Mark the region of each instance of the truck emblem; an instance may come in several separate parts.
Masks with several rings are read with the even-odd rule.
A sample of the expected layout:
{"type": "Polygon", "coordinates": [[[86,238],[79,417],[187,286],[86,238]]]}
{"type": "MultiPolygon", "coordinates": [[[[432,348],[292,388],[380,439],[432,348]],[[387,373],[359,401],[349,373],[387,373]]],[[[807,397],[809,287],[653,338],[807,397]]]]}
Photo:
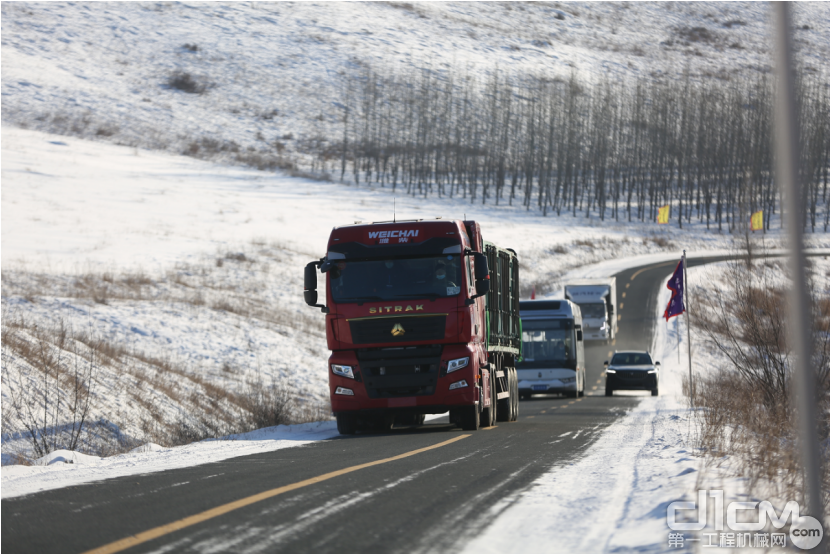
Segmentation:
{"type": "Polygon", "coordinates": [[[400,323],[396,323],[391,331],[391,334],[396,337],[401,336],[402,336],[406,333],[404,329],[400,323]]]}

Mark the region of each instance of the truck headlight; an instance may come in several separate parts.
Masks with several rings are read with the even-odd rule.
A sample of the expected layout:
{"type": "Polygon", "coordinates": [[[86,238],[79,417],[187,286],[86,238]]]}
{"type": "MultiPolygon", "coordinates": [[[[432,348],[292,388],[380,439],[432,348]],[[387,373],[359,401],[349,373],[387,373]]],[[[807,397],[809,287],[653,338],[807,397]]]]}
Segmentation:
{"type": "Polygon", "coordinates": [[[656,374],[657,372],[657,370],[656,369],[652,369],[647,371],[648,374],[656,374]]]}
{"type": "Polygon", "coordinates": [[[331,367],[334,374],[349,378],[354,380],[354,375],[353,370],[351,366],[340,365],[332,364],[331,367]]]}
{"type": "Polygon", "coordinates": [[[615,374],[616,372],[616,370],[610,369],[606,369],[606,373],[609,374],[615,374]]]}
{"type": "Polygon", "coordinates": [[[338,386],[336,389],[335,393],[341,395],[353,396],[354,394],[353,390],[346,388],[345,388],[338,386]]]}
{"type": "Polygon", "coordinates": [[[462,358],[451,360],[448,363],[447,374],[463,368],[469,364],[469,357],[462,358]]]}
{"type": "Polygon", "coordinates": [[[452,390],[467,387],[468,385],[465,379],[460,381],[452,383],[449,387],[449,390],[452,390]]]}

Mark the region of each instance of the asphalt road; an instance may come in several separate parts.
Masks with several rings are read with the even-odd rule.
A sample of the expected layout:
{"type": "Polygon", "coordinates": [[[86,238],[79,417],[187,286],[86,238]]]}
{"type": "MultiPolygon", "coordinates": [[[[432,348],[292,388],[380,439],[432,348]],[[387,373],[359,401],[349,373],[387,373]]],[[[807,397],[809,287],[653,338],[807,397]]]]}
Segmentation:
{"type": "MultiPolygon", "coordinates": [[[[385,434],[363,434],[183,469],[126,477],[2,500],[2,552],[82,552],[98,549],[109,552],[442,552],[457,551],[537,478],[552,466],[576,459],[612,423],[650,392],[639,392],[606,398],[604,392],[603,362],[614,349],[649,349],[655,321],[656,296],[662,281],[673,271],[676,261],[632,269],[617,274],[619,332],[614,345],[586,342],[586,397],[575,399],[543,394],[521,403],[519,421],[468,433],[439,419],[419,428],[401,428],[385,434]]],[[[724,258],[690,260],[690,265],[724,258]]]]}

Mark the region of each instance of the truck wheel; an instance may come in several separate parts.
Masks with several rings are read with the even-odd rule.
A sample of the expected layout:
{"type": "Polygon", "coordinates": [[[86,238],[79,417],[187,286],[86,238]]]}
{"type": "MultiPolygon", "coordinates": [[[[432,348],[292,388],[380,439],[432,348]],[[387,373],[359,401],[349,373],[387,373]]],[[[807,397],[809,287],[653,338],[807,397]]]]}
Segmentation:
{"type": "Polygon", "coordinates": [[[481,413],[480,422],[483,427],[491,427],[495,425],[497,408],[496,403],[497,398],[495,391],[495,374],[491,368],[489,381],[490,383],[490,406],[483,409],[481,413]]]}
{"type": "Polygon", "coordinates": [[[343,435],[355,435],[357,427],[356,419],[354,415],[346,414],[338,414],[336,418],[338,432],[343,435]]]}
{"type": "Polygon", "coordinates": [[[495,372],[491,372],[491,388],[490,392],[491,402],[489,419],[490,427],[495,426],[497,421],[498,415],[498,407],[497,384],[497,379],[495,376],[495,372]]]}
{"type": "Polygon", "coordinates": [[[507,385],[506,391],[510,394],[507,398],[499,399],[497,402],[497,421],[509,421],[513,411],[512,409],[513,399],[512,375],[509,368],[503,369],[505,376],[505,381],[507,385]]]}
{"type": "Polygon", "coordinates": [[[659,394],[659,389],[657,388],[651,390],[651,395],[654,396],[658,396],[659,394]]]}
{"type": "Polygon", "coordinates": [[[511,368],[511,375],[512,379],[511,388],[511,396],[512,410],[510,418],[510,421],[517,421],[519,414],[519,400],[518,381],[517,372],[515,368],[511,368]]]}
{"type": "Polygon", "coordinates": [[[607,387],[606,386],[605,392],[605,396],[608,397],[612,396],[613,394],[613,390],[607,387]]]}
{"type": "Polygon", "coordinates": [[[480,416],[477,405],[461,407],[458,411],[458,420],[461,428],[468,431],[474,431],[479,429],[480,423],[480,416]]]}

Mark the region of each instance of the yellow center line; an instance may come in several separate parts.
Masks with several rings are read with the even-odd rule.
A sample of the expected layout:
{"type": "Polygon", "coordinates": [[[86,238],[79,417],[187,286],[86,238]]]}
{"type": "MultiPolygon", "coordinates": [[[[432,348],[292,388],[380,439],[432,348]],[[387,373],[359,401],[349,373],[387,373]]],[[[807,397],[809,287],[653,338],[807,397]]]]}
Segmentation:
{"type": "Polygon", "coordinates": [[[571,401],[567,404],[570,405],[571,405],[575,403],[577,401],[571,401]]]}
{"type": "Polygon", "coordinates": [[[543,410],[539,412],[542,414],[547,413],[545,412],[547,411],[543,410]]]}
{"type": "Polygon", "coordinates": [[[534,418],[534,416],[527,416],[528,419],[534,418]]]}
{"type": "Polygon", "coordinates": [[[499,426],[493,425],[495,426],[487,427],[483,427],[479,429],[483,430],[491,430],[496,428],[499,426]]]}
{"type": "Polygon", "coordinates": [[[625,298],[626,296],[626,292],[623,292],[622,294],[622,298],[625,298]]]}
{"type": "Polygon", "coordinates": [[[624,303],[620,303],[620,310],[622,310],[624,306],[624,303]]]}
{"type": "Polygon", "coordinates": [[[631,284],[629,283],[627,283],[626,286],[626,288],[629,288],[631,284]]]}
{"type": "Polygon", "coordinates": [[[206,511],[133,535],[86,552],[87,553],[115,553],[205,521],[264,500],[292,491],[366,468],[398,460],[445,446],[470,436],[470,434],[464,434],[449,440],[427,447],[408,452],[392,457],[349,467],[288,485],[266,491],[212,508],[206,511]]]}
{"type": "Polygon", "coordinates": [[[593,385],[592,390],[596,390],[598,387],[599,386],[594,386],[593,385]]]}

